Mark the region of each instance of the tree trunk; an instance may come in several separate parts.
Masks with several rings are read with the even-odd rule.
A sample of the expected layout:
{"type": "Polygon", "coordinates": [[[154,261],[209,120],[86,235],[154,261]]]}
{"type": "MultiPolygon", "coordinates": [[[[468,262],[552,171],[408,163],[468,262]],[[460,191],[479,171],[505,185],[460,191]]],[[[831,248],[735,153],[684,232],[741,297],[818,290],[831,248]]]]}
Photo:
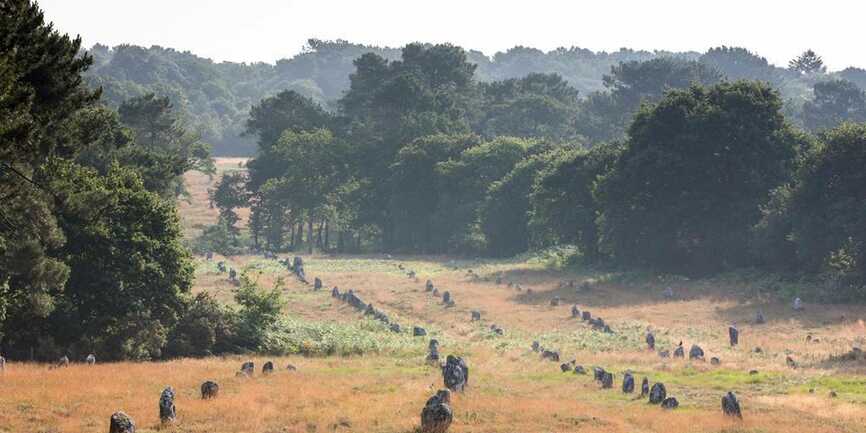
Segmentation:
{"type": "Polygon", "coordinates": [[[308,250],[308,254],[313,254],[314,246],[313,239],[314,241],[314,225],[313,218],[309,216],[308,223],[308,233],[307,238],[308,250]]]}
{"type": "Polygon", "coordinates": [[[324,248],[322,248],[326,251],[329,250],[329,238],[330,226],[327,219],[326,221],[325,219],[324,241],[324,248]]]}

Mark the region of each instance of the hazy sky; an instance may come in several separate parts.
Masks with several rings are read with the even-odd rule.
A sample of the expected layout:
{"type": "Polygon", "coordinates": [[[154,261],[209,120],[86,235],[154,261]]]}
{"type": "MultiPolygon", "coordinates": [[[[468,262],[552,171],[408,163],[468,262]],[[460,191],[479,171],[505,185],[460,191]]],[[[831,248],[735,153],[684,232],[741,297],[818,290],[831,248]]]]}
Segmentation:
{"type": "Polygon", "coordinates": [[[807,48],[815,49],[833,71],[849,66],[866,67],[866,52],[863,48],[863,21],[866,3],[858,0],[789,1],[763,0],[663,0],[527,1],[509,0],[487,1],[455,0],[418,1],[406,0],[306,0],[40,0],[40,4],[61,31],[81,35],[88,47],[97,42],[113,46],[122,43],[171,47],[218,60],[270,62],[297,54],[308,38],[341,39],[373,45],[401,46],[410,41],[447,42],[493,54],[518,44],[547,50],[571,45],[597,50],[613,51],[621,47],[699,52],[721,44],[747,47],[778,65],[786,65],[788,60],[807,48]]]}

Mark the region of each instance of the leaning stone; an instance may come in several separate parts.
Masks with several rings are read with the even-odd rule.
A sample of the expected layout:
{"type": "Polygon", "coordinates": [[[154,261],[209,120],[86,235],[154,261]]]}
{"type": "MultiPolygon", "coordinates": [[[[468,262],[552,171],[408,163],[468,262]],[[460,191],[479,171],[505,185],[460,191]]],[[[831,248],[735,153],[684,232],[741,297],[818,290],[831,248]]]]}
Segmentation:
{"type": "Polygon", "coordinates": [[[176,417],[176,410],[174,402],[175,397],[175,393],[172,387],[168,386],[162,393],[159,402],[159,415],[162,423],[170,423],[174,421],[176,417]]]}
{"type": "Polygon", "coordinates": [[[123,412],[115,412],[110,418],[109,433],[135,433],[136,429],[133,419],[123,412]]]}
{"type": "Polygon", "coordinates": [[[722,397],[721,404],[723,412],[726,416],[735,417],[742,419],[741,409],[736,397],[734,393],[729,392],[724,396],[722,397]]]}
{"type": "Polygon", "coordinates": [[[623,377],[622,390],[625,393],[633,393],[635,386],[634,379],[631,373],[626,372],[623,377]]]}
{"type": "Polygon", "coordinates": [[[665,400],[666,396],[666,389],[663,383],[659,383],[653,384],[649,394],[649,402],[652,404],[661,404],[665,400]]]}
{"type": "Polygon", "coordinates": [[[422,327],[414,326],[413,329],[413,336],[417,337],[420,336],[426,336],[427,334],[426,330],[422,327]]]}
{"type": "Polygon", "coordinates": [[[679,404],[676,398],[672,397],[668,397],[662,401],[661,406],[664,409],[670,410],[678,408],[679,404]]]}
{"type": "Polygon", "coordinates": [[[450,407],[450,390],[439,390],[437,394],[429,399],[422,410],[421,415],[421,432],[426,433],[444,433],[449,427],[453,420],[453,413],[450,407]]]}
{"type": "Polygon", "coordinates": [[[91,353],[85,358],[85,362],[89,365],[93,365],[96,363],[96,359],[95,355],[91,353]]]}
{"type": "Polygon", "coordinates": [[[266,374],[264,375],[270,374],[274,372],[274,366],[272,362],[268,361],[263,364],[262,370],[262,374],[266,374]]]}
{"type": "Polygon", "coordinates": [[[211,381],[207,381],[201,384],[201,397],[203,400],[210,399],[217,397],[219,392],[219,385],[215,382],[211,381]]]}

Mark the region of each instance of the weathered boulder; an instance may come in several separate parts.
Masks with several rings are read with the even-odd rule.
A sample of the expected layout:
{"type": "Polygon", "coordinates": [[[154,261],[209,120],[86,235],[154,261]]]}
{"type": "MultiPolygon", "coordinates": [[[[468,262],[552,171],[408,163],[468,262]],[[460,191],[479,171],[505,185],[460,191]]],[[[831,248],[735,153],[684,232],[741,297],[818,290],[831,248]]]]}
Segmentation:
{"type": "Polygon", "coordinates": [[[266,375],[274,372],[274,366],[273,362],[269,361],[268,361],[263,364],[262,370],[262,374],[266,375]]]}
{"type": "Polygon", "coordinates": [[[559,362],[560,360],[560,356],[559,352],[555,351],[548,350],[544,350],[542,353],[541,357],[542,359],[546,359],[555,362],[559,362]]]}
{"type": "Polygon", "coordinates": [[[599,381],[600,382],[603,378],[606,372],[603,368],[597,366],[592,368],[593,370],[593,376],[595,381],[599,381]]]}
{"type": "Polygon", "coordinates": [[[601,380],[601,385],[603,389],[611,389],[613,386],[613,374],[609,372],[605,372],[601,380]]]}
{"type": "Polygon", "coordinates": [[[664,409],[670,410],[678,408],[679,404],[676,398],[672,397],[668,397],[663,400],[660,406],[664,409]]]}
{"type": "Polygon", "coordinates": [[[161,394],[159,401],[159,416],[162,423],[172,423],[176,418],[176,410],[174,402],[175,397],[175,393],[172,387],[165,388],[161,394]]]}
{"type": "Polygon", "coordinates": [[[481,320],[481,315],[480,311],[474,310],[472,311],[471,312],[471,319],[472,321],[476,321],[481,320]]]}
{"type": "Polygon", "coordinates": [[[738,401],[734,393],[729,391],[726,395],[721,398],[721,404],[723,412],[726,416],[735,417],[742,419],[741,409],[738,401]]]}
{"type": "Polygon", "coordinates": [[[720,365],[721,362],[719,358],[717,357],[712,357],[710,360],[711,365],[717,366],[720,365]]]}
{"type": "Polygon", "coordinates": [[[444,291],[442,297],[443,303],[447,304],[451,302],[451,295],[449,291],[444,291]]]}
{"type": "Polygon", "coordinates": [[[653,333],[649,331],[646,335],[645,340],[649,350],[655,350],[655,338],[653,333]]]}
{"type": "Polygon", "coordinates": [[[440,292],[439,294],[438,289],[434,288],[432,292],[432,294],[434,297],[438,297],[440,296],[440,292]]]}
{"type": "Polygon", "coordinates": [[[692,345],[689,352],[689,359],[692,360],[704,360],[704,352],[700,346],[696,345],[692,345]]]}
{"type": "Polygon", "coordinates": [[[572,364],[570,363],[562,363],[560,366],[561,370],[563,373],[568,372],[572,370],[572,364]]]}
{"type": "Polygon", "coordinates": [[[582,313],[582,320],[585,321],[589,322],[592,318],[591,313],[588,311],[584,310],[582,313]]]}
{"type": "Polygon", "coordinates": [[[401,328],[399,324],[397,323],[391,323],[390,328],[391,331],[395,333],[399,333],[401,332],[401,328]]]}
{"type": "Polygon", "coordinates": [[[252,376],[254,373],[254,363],[251,361],[246,361],[248,362],[243,363],[240,369],[240,373],[247,376],[252,376]]]}
{"type": "Polygon", "coordinates": [[[465,362],[462,358],[451,355],[448,355],[446,359],[446,363],[442,370],[444,383],[447,388],[452,391],[459,392],[463,390],[468,382],[468,368],[465,362]]]}
{"type": "Polygon", "coordinates": [[[413,336],[417,337],[420,336],[425,336],[427,335],[427,331],[423,328],[418,326],[414,326],[413,329],[413,336]]]}
{"type": "Polygon", "coordinates": [[[111,415],[110,420],[109,433],[135,433],[136,429],[133,419],[123,412],[119,411],[111,415]]]}
{"type": "Polygon", "coordinates": [[[453,414],[450,405],[450,390],[439,390],[436,395],[428,399],[421,413],[421,431],[424,433],[444,433],[449,427],[453,420],[453,414]]]}
{"type": "Polygon", "coordinates": [[[682,345],[682,343],[680,343],[680,345],[675,348],[673,356],[675,358],[684,358],[684,349],[682,345]]]}
{"type": "Polygon", "coordinates": [[[429,292],[433,291],[434,287],[434,286],[431,280],[428,279],[425,284],[425,291],[429,292]]]}
{"type": "Polygon", "coordinates": [[[201,398],[204,400],[215,398],[219,395],[219,386],[216,382],[210,381],[205,381],[201,386],[201,398]]]}
{"type": "Polygon", "coordinates": [[[89,353],[85,359],[85,362],[89,365],[93,365],[96,363],[96,359],[95,354],[91,353],[90,355],[89,353]]]}
{"type": "Polygon", "coordinates": [[[581,365],[575,365],[574,369],[573,370],[574,374],[578,374],[582,375],[586,374],[586,372],[585,368],[581,365]]]}
{"type": "Polygon", "coordinates": [[[728,330],[729,334],[729,342],[731,347],[737,346],[738,344],[739,338],[739,332],[738,330],[734,325],[730,326],[728,330]]]}
{"type": "Polygon", "coordinates": [[[622,389],[622,393],[633,393],[635,388],[635,384],[633,375],[627,371],[623,376],[622,389]]]}
{"type": "Polygon", "coordinates": [[[665,399],[667,395],[665,386],[661,383],[656,383],[651,386],[649,397],[649,402],[652,404],[661,404],[665,399]]]}

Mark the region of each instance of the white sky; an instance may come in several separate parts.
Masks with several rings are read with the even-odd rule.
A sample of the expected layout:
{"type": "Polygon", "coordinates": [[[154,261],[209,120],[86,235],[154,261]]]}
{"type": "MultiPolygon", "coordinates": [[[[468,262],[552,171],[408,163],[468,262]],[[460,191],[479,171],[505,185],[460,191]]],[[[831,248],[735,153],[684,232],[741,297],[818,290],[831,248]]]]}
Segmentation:
{"type": "Polygon", "coordinates": [[[591,1],[513,0],[474,1],[470,0],[305,0],[39,0],[48,17],[63,33],[80,34],[88,47],[97,42],[113,46],[122,43],[170,47],[216,60],[272,62],[296,54],[308,38],[339,39],[374,45],[401,46],[409,42],[449,42],[490,55],[518,44],[548,50],[561,46],[577,46],[597,50],[613,51],[620,48],[706,51],[709,47],[721,45],[744,46],[780,66],[807,48],[815,49],[832,71],[849,66],[866,67],[866,52],[862,45],[866,2],[859,0],[828,0],[807,2],[798,0],[599,0],[591,1]]]}

